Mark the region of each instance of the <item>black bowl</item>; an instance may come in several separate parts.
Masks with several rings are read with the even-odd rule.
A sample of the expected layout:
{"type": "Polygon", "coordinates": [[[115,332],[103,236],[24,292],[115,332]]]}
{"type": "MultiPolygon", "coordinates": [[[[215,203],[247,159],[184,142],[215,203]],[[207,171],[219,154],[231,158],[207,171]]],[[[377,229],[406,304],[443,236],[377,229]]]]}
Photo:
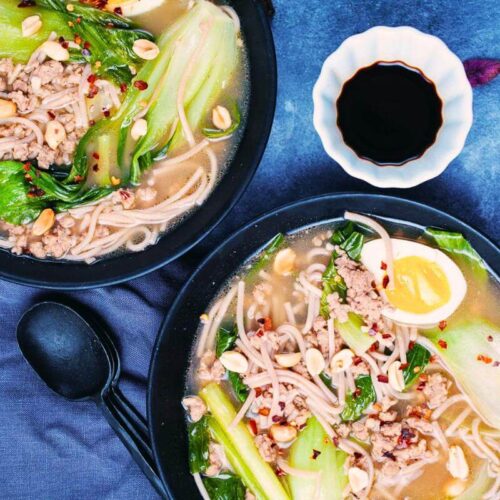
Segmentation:
{"type": "Polygon", "coordinates": [[[500,250],[482,234],[457,219],[438,210],[419,203],[382,195],[346,194],[334,194],[304,200],[275,210],[250,223],[238,231],[211,254],[192,276],[179,295],[162,325],[153,354],[150,372],[148,395],[148,415],[155,458],[163,481],[174,498],[198,498],[196,486],[189,472],[187,435],[183,410],[180,403],[183,395],[190,354],[199,322],[199,318],[221,287],[240,265],[259,250],[278,232],[290,233],[307,226],[341,218],[346,209],[380,216],[393,221],[401,221],[420,229],[430,225],[461,232],[489,265],[493,274],[500,275],[500,250]]]}
{"type": "Polygon", "coordinates": [[[273,39],[265,9],[259,0],[232,0],[231,4],[240,16],[248,50],[250,70],[250,94],[247,126],[236,154],[225,175],[201,209],[194,212],[168,233],[156,244],[139,253],[125,253],[99,261],[91,265],[60,261],[41,261],[26,257],[17,257],[6,251],[0,251],[0,278],[18,283],[50,289],[83,289],[116,284],[148,273],[172,261],[187,251],[204,237],[219,223],[241,196],[255,173],[266,146],[273,120],[276,101],[276,61],[273,39]]]}

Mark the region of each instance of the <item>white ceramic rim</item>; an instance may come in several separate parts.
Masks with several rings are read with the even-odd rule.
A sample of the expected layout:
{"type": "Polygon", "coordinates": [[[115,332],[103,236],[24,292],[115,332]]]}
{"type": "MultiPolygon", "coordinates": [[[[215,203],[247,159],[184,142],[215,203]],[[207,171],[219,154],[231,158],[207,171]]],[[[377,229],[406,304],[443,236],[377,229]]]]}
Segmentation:
{"type": "Polygon", "coordinates": [[[395,27],[377,26],[347,39],[326,60],[313,90],[314,112],[314,125],[329,156],[337,162],[351,176],[364,180],[375,186],[385,188],[407,188],[415,186],[440,175],[463,148],[473,120],[472,101],[472,91],[461,60],[438,38],[407,26],[395,27]],[[419,158],[398,166],[380,166],[358,157],[354,151],[344,143],[341,133],[337,126],[337,115],[336,102],[344,83],[361,68],[370,65],[378,61],[402,61],[411,66],[419,68],[435,85],[443,104],[443,123],[433,145],[419,158]]]}

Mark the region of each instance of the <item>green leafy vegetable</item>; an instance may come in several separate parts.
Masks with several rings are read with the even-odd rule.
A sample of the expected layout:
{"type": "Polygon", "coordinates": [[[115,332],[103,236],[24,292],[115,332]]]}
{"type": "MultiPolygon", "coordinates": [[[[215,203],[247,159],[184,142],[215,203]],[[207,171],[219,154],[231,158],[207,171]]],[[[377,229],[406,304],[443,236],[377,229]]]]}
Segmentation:
{"type": "Polygon", "coordinates": [[[233,474],[228,472],[215,477],[204,477],[203,482],[211,500],[245,500],[246,489],[239,477],[233,474]]]}
{"type": "Polygon", "coordinates": [[[222,130],[210,128],[204,128],[202,131],[205,136],[212,139],[216,139],[229,136],[233,134],[240,127],[241,121],[241,114],[237,103],[235,103],[232,108],[232,112],[231,115],[232,119],[232,123],[230,127],[226,130],[222,130]]]}
{"type": "Polygon", "coordinates": [[[228,371],[228,379],[232,387],[237,398],[241,402],[245,402],[247,398],[249,393],[249,389],[247,385],[243,381],[240,375],[236,372],[228,371]]]}
{"type": "Polygon", "coordinates": [[[424,343],[433,353],[439,356],[449,370],[464,393],[470,398],[474,407],[488,424],[496,429],[500,429],[500,398],[496,396],[500,393],[500,378],[495,361],[500,361],[500,328],[486,319],[474,318],[469,320],[464,320],[451,323],[443,330],[437,328],[420,332],[429,340],[424,343]]]}
{"type": "Polygon", "coordinates": [[[134,84],[129,87],[119,112],[108,119],[102,120],[88,131],[77,147],[73,168],[69,176],[70,181],[78,177],[87,178],[92,155],[98,148],[99,138],[106,136],[110,145],[103,159],[107,165],[117,165],[121,171],[120,177],[124,183],[139,184],[142,172],[150,166],[154,158],[171,153],[186,143],[182,126],[177,126],[172,136],[171,131],[178,117],[178,98],[183,95],[182,105],[191,129],[196,130],[214,105],[223,88],[223,82],[230,81],[237,65],[238,59],[237,33],[233,22],[219,7],[205,0],[200,0],[161,35],[157,43],[161,53],[157,58],[146,62],[135,78],[134,84]],[[147,110],[144,117],[148,124],[147,133],[136,142],[129,134],[138,112],[144,112],[145,106],[147,110]]]}
{"type": "Polygon", "coordinates": [[[322,277],[322,287],[323,285],[322,295],[320,301],[320,313],[324,319],[328,319],[330,316],[330,308],[328,302],[328,296],[336,292],[337,292],[341,301],[345,301],[347,294],[347,288],[344,279],[338,274],[335,263],[336,256],[334,251],[322,277]]]}
{"type": "Polygon", "coordinates": [[[209,465],[209,443],[210,439],[208,427],[208,417],[205,416],[197,422],[191,423],[188,427],[189,449],[189,464],[191,473],[197,473],[204,472],[209,465]]]}
{"type": "Polygon", "coordinates": [[[216,357],[219,358],[224,352],[233,348],[238,335],[237,329],[235,324],[225,324],[220,327],[217,333],[216,340],[216,357]]]}
{"type": "Polygon", "coordinates": [[[362,326],[364,326],[363,318],[355,313],[349,313],[347,322],[340,323],[337,318],[335,321],[335,327],[346,344],[358,355],[363,354],[370,348],[374,341],[373,338],[362,330],[362,326]]]}
{"type": "Polygon", "coordinates": [[[289,459],[290,466],[301,470],[321,473],[318,486],[316,478],[308,478],[289,475],[287,479],[292,498],[297,499],[339,500],[343,499],[343,490],[347,485],[348,479],[344,470],[344,464],[347,457],[346,453],[336,447],[320,425],[316,418],[310,418],[307,422],[305,429],[301,431],[297,439],[293,444],[290,450],[289,459]]]}
{"type": "Polygon", "coordinates": [[[362,416],[364,411],[373,403],[376,401],[376,395],[370,375],[360,375],[355,379],[355,384],[359,392],[358,396],[354,396],[352,393],[346,394],[346,404],[341,414],[342,421],[356,421],[362,416]]]}
{"type": "Polygon", "coordinates": [[[345,225],[337,229],[332,235],[331,242],[339,246],[343,249],[352,260],[359,261],[364,242],[364,235],[359,231],[357,227],[352,221],[348,221],[345,225]]]}
{"type": "Polygon", "coordinates": [[[24,169],[22,163],[14,161],[2,161],[0,164],[0,219],[18,225],[28,223],[37,218],[40,213],[46,206],[46,201],[45,197],[34,196],[31,192],[31,188],[26,181],[25,176],[27,173],[24,169]]]}
{"type": "Polygon", "coordinates": [[[236,415],[236,411],[228,397],[217,383],[211,383],[202,389],[200,393],[212,415],[209,422],[210,430],[215,439],[223,446],[226,455],[236,474],[241,478],[243,482],[259,500],[263,499],[274,500],[289,500],[289,497],[283,486],[268,463],[264,461],[254,443],[253,438],[246,426],[241,420],[235,427],[230,426],[236,415]]]}
{"type": "Polygon", "coordinates": [[[278,233],[261,253],[256,261],[252,265],[247,274],[247,282],[251,282],[256,279],[259,272],[266,267],[285,242],[285,237],[282,233],[278,233]]]}
{"type": "Polygon", "coordinates": [[[407,362],[408,366],[403,369],[403,373],[405,385],[407,388],[412,385],[419,376],[423,372],[429,361],[431,353],[426,348],[419,344],[414,344],[413,348],[408,351],[407,356],[407,362]]]}
{"type": "Polygon", "coordinates": [[[439,248],[450,254],[456,258],[466,266],[469,266],[477,277],[482,280],[486,280],[488,275],[486,268],[482,259],[479,255],[461,233],[441,230],[433,228],[427,228],[425,234],[431,238],[437,244],[439,248]]]}
{"type": "Polygon", "coordinates": [[[94,72],[118,83],[129,83],[133,77],[130,66],[139,66],[143,62],[132,50],[133,43],[138,39],[153,39],[149,33],[138,29],[129,21],[117,15],[77,2],[71,3],[73,10],[67,11],[67,3],[63,0],[37,0],[35,7],[17,8],[17,0],[7,0],[0,3],[0,57],[12,57],[17,62],[27,62],[33,51],[41,45],[49,36],[51,32],[55,32],[67,40],[73,40],[75,34],[90,45],[86,51],[70,49],[72,62],[89,62],[93,64],[99,60],[99,67],[94,66],[94,72]],[[21,22],[30,15],[39,15],[42,21],[42,28],[31,37],[22,37],[21,22]]]}

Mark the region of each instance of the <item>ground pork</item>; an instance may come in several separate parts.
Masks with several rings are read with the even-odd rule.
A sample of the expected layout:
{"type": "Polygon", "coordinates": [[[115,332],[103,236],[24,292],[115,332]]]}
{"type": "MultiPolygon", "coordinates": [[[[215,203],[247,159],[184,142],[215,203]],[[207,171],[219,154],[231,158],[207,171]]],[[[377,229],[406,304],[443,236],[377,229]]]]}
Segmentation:
{"type": "Polygon", "coordinates": [[[18,65],[14,67],[11,59],[3,59],[0,63],[0,87],[4,98],[16,104],[18,117],[29,119],[33,123],[44,133],[47,121],[56,120],[62,124],[66,133],[65,139],[55,148],[51,148],[45,141],[41,144],[37,142],[35,135],[31,129],[23,124],[15,123],[5,123],[0,126],[0,138],[11,138],[18,141],[23,139],[23,143],[18,142],[9,148],[0,149],[0,160],[13,159],[21,161],[37,160],[39,168],[48,168],[51,164],[62,165],[71,164],[76,145],[87,129],[80,123],[77,127],[77,121],[73,105],[78,101],[78,90],[84,65],[71,63],[66,65],[56,61],[48,61],[26,65],[18,65]]]}
{"type": "Polygon", "coordinates": [[[197,373],[200,380],[204,383],[208,383],[214,381],[220,381],[223,377],[225,373],[225,369],[220,361],[216,357],[214,352],[209,350],[204,353],[200,360],[200,365],[197,373]]]}
{"type": "Polygon", "coordinates": [[[214,442],[209,442],[209,465],[206,470],[205,473],[207,476],[212,477],[219,475],[222,470],[226,468],[228,463],[224,451],[223,446],[219,444],[214,442]]]}
{"type": "Polygon", "coordinates": [[[182,404],[184,408],[185,408],[193,422],[197,422],[207,413],[207,408],[205,404],[201,398],[197,396],[188,396],[182,399],[182,404]]]}
{"type": "Polygon", "coordinates": [[[431,409],[436,408],[446,401],[451,383],[446,377],[439,373],[435,373],[428,376],[427,380],[423,388],[423,393],[427,401],[427,406],[431,409]]]}
{"type": "Polygon", "coordinates": [[[267,434],[258,434],[254,439],[255,444],[262,458],[267,462],[272,463],[276,462],[278,455],[278,446],[273,441],[267,434]]]}

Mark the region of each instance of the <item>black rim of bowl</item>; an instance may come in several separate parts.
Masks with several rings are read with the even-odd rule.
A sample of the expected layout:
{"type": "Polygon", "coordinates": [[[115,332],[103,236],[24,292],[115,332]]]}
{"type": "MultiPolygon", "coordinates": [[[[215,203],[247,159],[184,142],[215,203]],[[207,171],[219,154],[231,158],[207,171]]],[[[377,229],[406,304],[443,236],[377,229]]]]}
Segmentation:
{"type": "Polygon", "coordinates": [[[483,234],[456,218],[430,206],[401,198],[378,194],[338,193],[309,198],[277,208],[245,225],[230,236],[202,262],[180,292],[161,325],[154,349],[150,366],[147,408],[154,454],[163,481],[173,498],[196,498],[197,490],[189,473],[186,425],[183,410],[180,403],[185,387],[185,377],[189,366],[190,356],[199,322],[199,315],[204,312],[221,287],[247,259],[264,247],[277,232],[293,233],[302,228],[339,219],[345,210],[357,211],[419,227],[434,226],[462,233],[479,253],[497,278],[500,273],[500,249],[483,234]]]}
{"type": "Polygon", "coordinates": [[[0,278],[16,283],[48,289],[63,290],[80,290],[118,284],[147,274],[175,260],[202,240],[224,218],[239,199],[254,176],[266,147],[274,118],[277,88],[277,75],[275,49],[269,20],[260,1],[235,0],[231,3],[240,16],[248,52],[251,84],[247,125],[235,155],[225,174],[202,207],[189,215],[155,244],[138,253],[124,253],[90,264],[49,260],[43,261],[24,256],[16,256],[7,251],[0,251],[0,278]]]}

